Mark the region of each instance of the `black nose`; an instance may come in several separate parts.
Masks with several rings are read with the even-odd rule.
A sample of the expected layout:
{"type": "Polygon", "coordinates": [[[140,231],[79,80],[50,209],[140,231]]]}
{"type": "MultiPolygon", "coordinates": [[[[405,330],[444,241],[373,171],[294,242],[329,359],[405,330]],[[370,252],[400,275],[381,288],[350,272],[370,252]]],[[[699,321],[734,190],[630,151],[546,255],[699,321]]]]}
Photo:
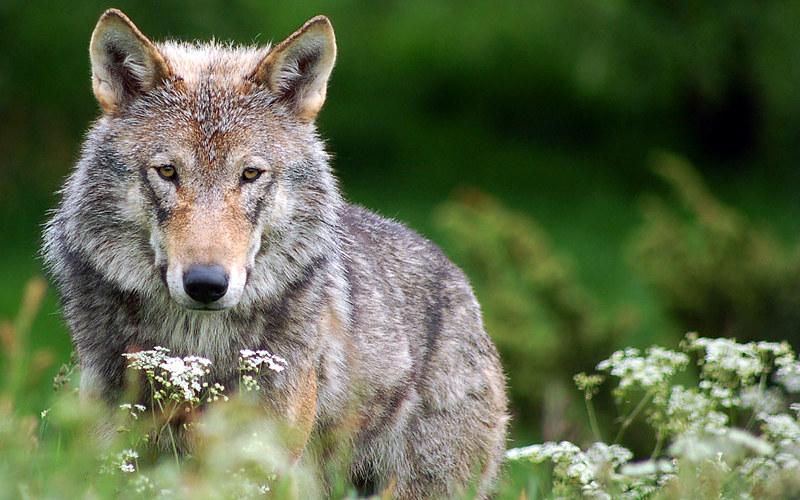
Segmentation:
{"type": "Polygon", "coordinates": [[[191,298],[203,304],[209,304],[219,299],[225,295],[228,287],[228,277],[222,267],[218,265],[191,265],[183,275],[183,281],[184,289],[191,298]]]}

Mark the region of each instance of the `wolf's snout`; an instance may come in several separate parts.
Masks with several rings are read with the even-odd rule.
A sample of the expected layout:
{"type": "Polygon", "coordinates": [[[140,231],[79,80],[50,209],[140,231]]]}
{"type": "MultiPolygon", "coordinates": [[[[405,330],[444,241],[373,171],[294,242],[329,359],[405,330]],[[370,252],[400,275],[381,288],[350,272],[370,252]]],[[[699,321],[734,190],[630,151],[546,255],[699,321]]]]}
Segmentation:
{"type": "Polygon", "coordinates": [[[205,304],[209,304],[218,300],[224,296],[228,288],[228,276],[224,269],[218,265],[191,265],[183,275],[183,284],[185,292],[193,299],[198,302],[205,304]]]}

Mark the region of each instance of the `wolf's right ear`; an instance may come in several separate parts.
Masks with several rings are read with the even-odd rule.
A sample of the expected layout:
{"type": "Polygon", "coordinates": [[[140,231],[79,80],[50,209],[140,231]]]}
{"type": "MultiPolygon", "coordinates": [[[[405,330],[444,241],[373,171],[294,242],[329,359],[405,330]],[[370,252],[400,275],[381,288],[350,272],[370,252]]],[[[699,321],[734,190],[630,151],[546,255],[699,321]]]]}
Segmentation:
{"type": "Polygon", "coordinates": [[[105,113],[113,113],[140,94],[154,88],[170,77],[171,72],[168,64],[155,45],[118,9],[108,9],[100,18],[91,37],[90,52],[93,91],[100,105],[105,113]]]}

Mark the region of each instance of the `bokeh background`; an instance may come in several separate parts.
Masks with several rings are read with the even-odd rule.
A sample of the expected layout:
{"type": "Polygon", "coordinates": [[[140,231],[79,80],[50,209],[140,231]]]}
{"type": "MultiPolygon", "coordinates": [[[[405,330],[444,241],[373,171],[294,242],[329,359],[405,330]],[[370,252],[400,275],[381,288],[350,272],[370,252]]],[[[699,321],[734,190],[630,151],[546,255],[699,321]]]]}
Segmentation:
{"type": "MultiPolygon", "coordinates": [[[[90,87],[87,47],[94,23],[105,7],[121,7],[150,38],[217,39],[245,43],[279,41],[316,13],[329,15],[337,32],[339,57],[319,123],[348,199],[405,222],[435,241],[472,277],[489,329],[502,351],[513,403],[514,444],[586,436],[585,418],[570,378],[624,345],[645,346],[655,342],[674,347],[686,331],[751,339],[787,339],[800,348],[800,196],[800,140],[800,3],[779,1],[671,2],[545,0],[529,1],[316,1],[34,2],[2,0],[0,12],[0,318],[14,318],[25,282],[43,272],[37,255],[41,225],[79,151],[82,135],[98,112],[90,87]]],[[[30,367],[28,409],[34,411],[49,394],[51,377],[72,349],[51,290],[34,325],[30,346],[18,351],[30,367]]],[[[600,412],[608,411],[611,401],[599,401],[600,412]]]]}

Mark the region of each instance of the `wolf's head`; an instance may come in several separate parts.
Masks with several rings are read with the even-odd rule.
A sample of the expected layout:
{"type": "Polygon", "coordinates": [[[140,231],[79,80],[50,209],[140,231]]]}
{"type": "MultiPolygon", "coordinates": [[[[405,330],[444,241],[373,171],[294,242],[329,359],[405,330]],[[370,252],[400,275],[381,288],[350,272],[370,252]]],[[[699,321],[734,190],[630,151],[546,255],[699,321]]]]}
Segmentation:
{"type": "Polygon", "coordinates": [[[327,82],[334,63],[336,50],[333,30],[326,17],[315,17],[280,44],[271,48],[234,47],[218,44],[152,43],[123,13],[112,9],[102,15],[91,37],[90,51],[93,91],[104,113],[89,134],[80,163],[66,186],[65,200],[55,223],[61,220],[69,241],[57,243],[90,259],[96,269],[125,289],[154,294],[154,287],[167,288],[173,300],[186,308],[220,310],[272,292],[302,275],[304,264],[314,258],[315,238],[324,240],[339,198],[314,121],[325,100],[327,82]]]}

